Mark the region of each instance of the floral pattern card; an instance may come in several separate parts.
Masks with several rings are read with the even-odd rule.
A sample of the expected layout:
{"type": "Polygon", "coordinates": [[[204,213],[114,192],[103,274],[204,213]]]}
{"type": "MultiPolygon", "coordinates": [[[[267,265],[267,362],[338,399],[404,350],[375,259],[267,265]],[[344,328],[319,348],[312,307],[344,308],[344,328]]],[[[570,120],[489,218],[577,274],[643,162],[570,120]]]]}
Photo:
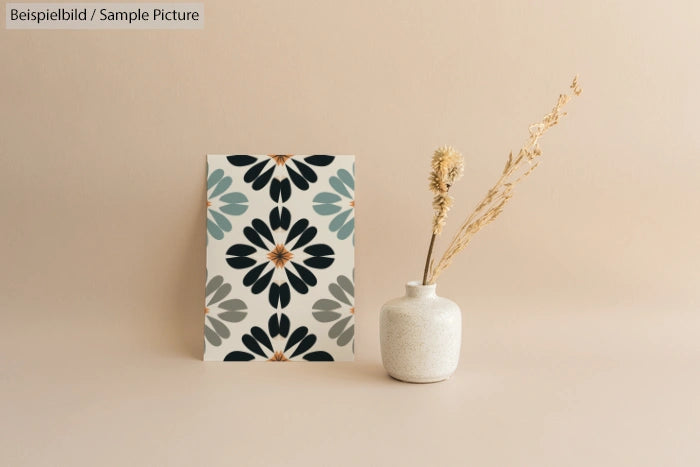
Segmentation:
{"type": "Polygon", "coordinates": [[[204,360],[225,361],[352,361],[354,354],[354,224],[355,194],[354,156],[320,155],[209,155],[207,181],[207,276],[205,293],[204,360]]]}

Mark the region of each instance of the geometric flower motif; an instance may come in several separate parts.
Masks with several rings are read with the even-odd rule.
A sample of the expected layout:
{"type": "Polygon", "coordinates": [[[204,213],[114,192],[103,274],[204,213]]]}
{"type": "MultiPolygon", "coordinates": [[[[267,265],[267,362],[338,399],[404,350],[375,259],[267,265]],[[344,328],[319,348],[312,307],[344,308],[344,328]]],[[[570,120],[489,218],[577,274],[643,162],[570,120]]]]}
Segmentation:
{"type": "Polygon", "coordinates": [[[222,321],[234,323],[242,321],[247,315],[247,311],[241,311],[247,309],[246,303],[239,299],[234,299],[224,300],[232,290],[231,284],[224,283],[223,276],[217,275],[207,282],[205,293],[207,300],[205,310],[205,315],[209,324],[205,323],[205,327],[204,332],[206,340],[212,345],[217,346],[221,345],[222,341],[230,336],[230,332],[228,328],[222,321]]]}
{"type": "Polygon", "coordinates": [[[268,223],[258,218],[252,220],[251,225],[244,228],[243,233],[250,244],[234,244],[227,251],[227,263],[234,269],[250,269],[243,278],[243,286],[250,287],[253,294],[259,294],[268,288],[268,299],[271,306],[285,308],[291,301],[291,288],[300,294],[306,294],[310,288],[317,284],[317,278],[310,269],[327,269],[334,261],[334,250],[329,246],[322,243],[310,244],[317,234],[317,229],[309,224],[309,219],[298,219],[293,225],[290,211],[285,207],[276,207],[271,210],[268,223]]]}
{"type": "Polygon", "coordinates": [[[344,346],[353,341],[354,335],[354,326],[353,322],[354,312],[354,285],[352,280],[342,275],[337,277],[337,282],[329,285],[329,291],[335,299],[321,299],[315,302],[313,306],[313,315],[316,320],[323,323],[334,323],[330,328],[327,335],[332,339],[337,339],[338,346],[344,346]]]}
{"type": "Polygon", "coordinates": [[[268,321],[268,327],[267,331],[257,326],[251,328],[249,333],[242,336],[242,342],[248,351],[232,351],[225,356],[224,361],[241,361],[262,360],[279,362],[292,361],[302,358],[308,361],[333,361],[333,357],[325,351],[317,351],[309,352],[317,341],[317,337],[309,331],[306,326],[298,327],[290,333],[290,320],[286,314],[273,314],[268,321]]]}
{"type": "Polygon", "coordinates": [[[318,214],[326,216],[335,215],[329,225],[329,229],[333,232],[337,232],[337,237],[342,240],[347,238],[352,234],[352,241],[354,246],[354,190],[355,186],[354,177],[354,164],[353,167],[353,175],[344,169],[337,170],[337,176],[330,176],[329,183],[336,193],[324,192],[320,193],[314,197],[313,202],[320,204],[316,204],[312,207],[318,214]],[[344,205],[348,208],[343,210],[344,205]]]}
{"type": "Polygon", "coordinates": [[[315,183],[318,178],[316,173],[311,166],[327,166],[333,162],[335,156],[325,155],[313,155],[304,157],[302,161],[292,155],[268,155],[261,160],[254,156],[246,155],[231,155],[226,158],[233,166],[251,166],[244,175],[244,182],[251,184],[252,190],[259,191],[269,183],[269,193],[272,200],[276,202],[285,202],[291,197],[291,183],[301,190],[308,190],[310,183],[315,183]],[[276,171],[281,178],[273,177],[276,171]],[[271,167],[267,168],[270,163],[271,167]]]}
{"type": "Polygon", "coordinates": [[[208,209],[207,228],[208,233],[215,239],[220,240],[224,237],[224,232],[229,232],[232,228],[231,224],[224,214],[232,216],[236,216],[245,213],[248,208],[248,199],[243,193],[237,192],[225,193],[232,183],[232,179],[229,175],[224,177],[224,171],[221,169],[217,169],[209,175],[207,182],[207,191],[212,190],[208,195],[207,204],[208,209]],[[213,206],[216,201],[217,206],[213,206]]]}

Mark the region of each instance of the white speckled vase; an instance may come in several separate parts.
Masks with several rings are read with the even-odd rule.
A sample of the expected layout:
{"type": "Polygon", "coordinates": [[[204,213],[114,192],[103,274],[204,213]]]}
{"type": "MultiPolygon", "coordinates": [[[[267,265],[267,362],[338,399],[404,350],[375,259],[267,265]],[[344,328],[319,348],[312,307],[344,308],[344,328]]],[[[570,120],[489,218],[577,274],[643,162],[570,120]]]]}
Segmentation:
{"type": "Polygon", "coordinates": [[[457,369],[461,345],[461,312],[457,304],[450,300],[436,296],[436,285],[423,285],[419,282],[413,281],[406,284],[406,295],[392,300],[383,305],[380,316],[380,340],[383,365],[392,378],[413,383],[426,383],[442,381],[450,377],[457,369]]]}

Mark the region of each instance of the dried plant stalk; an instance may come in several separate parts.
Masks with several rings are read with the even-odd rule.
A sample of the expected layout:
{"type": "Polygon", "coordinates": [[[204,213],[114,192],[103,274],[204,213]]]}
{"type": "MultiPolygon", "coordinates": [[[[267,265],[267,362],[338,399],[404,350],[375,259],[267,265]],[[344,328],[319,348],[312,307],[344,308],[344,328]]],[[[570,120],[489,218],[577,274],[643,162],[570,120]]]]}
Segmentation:
{"type": "Polygon", "coordinates": [[[431,163],[432,170],[429,179],[429,188],[434,194],[433,204],[434,214],[433,219],[432,234],[425,265],[423,277],[423,285],[426,285],[430,266],[432,263],[432,254],[436,238],[441,233],[446,221],[447,215],[453,201],[452,197],[448,193],[453,183],[462,177],[464,169],[464,160],[462,155],[451,147],[447,146],[443,146],[435,151],[431,163]]]}
{"type": "Polygon", "coordinates": [[[499,179],[460,227],[437,264],[430,264],[428,279],[423,283],[434,284],[440,275],[452,262],[455,256],[465,249],[475,234],[498,217],[512,196],[514,187],[521,181],[533,172],[539,163],[537,159],[541,154],[538,140],[566,114],[562,109],[574,96],[580,95],[581,89],[578,83],[578,77],[575,77],[570,87],[572,93],[560,95],[552,111],[543,117],[541,121],[530,126],[529,130],[530,134],[516,156],[511,152],[499,179]]]}

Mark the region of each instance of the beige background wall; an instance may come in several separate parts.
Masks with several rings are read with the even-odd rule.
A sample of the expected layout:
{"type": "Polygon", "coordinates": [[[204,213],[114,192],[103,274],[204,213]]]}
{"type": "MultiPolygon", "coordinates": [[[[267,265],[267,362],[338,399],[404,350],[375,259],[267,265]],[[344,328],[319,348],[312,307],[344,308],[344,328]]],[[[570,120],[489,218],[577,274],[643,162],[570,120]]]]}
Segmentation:
{"type": "MultiPolygon", "coordinates": [[[[73,442],[93,443],[104,452],[111,437],[101,437],[92,425],[124,443],[114,455],[125,461],[135,451],[149,452],[148,436],[129,438],[130,429],[149,431],[181,422],[150,444],[150,455],[170,453],[173,461],[193,458],[214,460],[225,453],[194,454],[179,442],[201,444],[197,403],[207,399],[204,388],[217,404],[205,409],[208,430],[217,432],[221,405],[230,399],[222,391],[222,386],[246,379],[259,398],[281,381],[270,370],[203,365],[194,359],[201,357],[205,227],[205,155],[208,153],[336,153],[357,155],[357,364],[323,371],[351,386],[343,401],[312,412],[289,410],[318,424],[347,407],[390,407],[381,398],[364,403],[360,381],[381,381],[382,395],[424,408],[407,422],[446,427],[429,404],[433,398],[393,388],[379,367],[377,309],[420,274],[429,235],[430,197],[425,187],[430,154],[436,146],[450,143],[467,156],[466,176],[454,190],[455,205],[447,235],[496,178],[509,151],[527,136],[527,126],[549,110],[577,72],[585,92],[569,108],[570,115],[544,139],[541,168],[522,185],[502,218],[482,232],[439,283],[438,292],[457,301],[465,311],[465,352],[461,369],[468,384],[439,397],[489,398],[493,388],[471,395],[474,371],[489,374],[494,368],[535,368],[539,360],[573,374],[615,362],[640,369],[608,388],[597,386],[580,411],[551,425],[536,420],[554,394],[537,400],[531,413],[516,412],[534,401],[514,392],[498,413],[523,430],[493,425],[493,412],[466,412],[447,433],[462,433],[482,465],[539,465],[576,453],[582,465],[623,465],[625,447],[643,450],[637,461],[669,459],[671,445],[680,464],[698,454],[688,441],[698,431],[698,382],[690,379],[700,360],[698,316],[700,237],[700,7],[697,2],[207,2],[204,31],[0,31],[0,376],[3,414],[1,449],[17,464],[88,461],[73,442]],[[562,452],[544,447],[556,445],[559,426],[585,426],[581,434],[607,424],[615,432],[637,430],[617,452],[607,440],[572,442],[562,452]],[[648,389],[635,404],[599,409],[611,393],[626,401],[633,387],[648,389]],[[664,374],[651,390],[643,371],[686,369],[664,374]],[[646,418],[661,419],[662,431],[644,431],[646,418]],[[656,406],[653,401],[676,392],[675,406],[656,406]],[[149,409],[172,415],[134,421],[149,409]],[[533,426],[550,426],[536,439],[527,438],[533,426]],[[163,405],[136,396],[140,387],[163,405]],[[187,398],[170,400],[170,391],[186,391],[187,398]],[[508,449],[495,455],[489,446],[504,444],[508,449]],[[191,407],[188,419],[173,414],[191,407]],[[629,410],[610,420],[610,410],[629,410]],[[481,414],[480,428],[468,424],[481,414]]],[[[307,386],[334,384],[316,372],[295,384],[295,370],[283,370],[282,385],[303,400],[307,386]]],[[[381,460],[406,443],[391,437],[358,450],[381,460]]],[[[351,426],[337,428],[350,443],[377,410],[355,413],[351,426]]],[[[275,436],[271,431],[238,446],[247,455],[275,436]]],[[[225,425],[235,424],[245,407],[233,409],[225,425]]],[[[445,463],[456,462],[456,454],[443,454],[445,463]]],[[[343,449],[341,441],[318,449],[343,449]]]]}

